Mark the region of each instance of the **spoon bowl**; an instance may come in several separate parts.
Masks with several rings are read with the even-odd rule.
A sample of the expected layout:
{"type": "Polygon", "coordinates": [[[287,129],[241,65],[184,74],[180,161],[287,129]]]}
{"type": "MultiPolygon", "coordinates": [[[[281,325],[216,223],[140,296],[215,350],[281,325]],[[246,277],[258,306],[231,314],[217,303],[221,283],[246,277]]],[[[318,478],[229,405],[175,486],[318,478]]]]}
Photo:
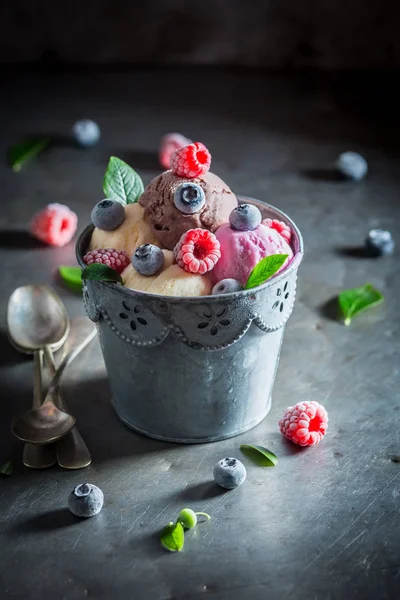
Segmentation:
{"type": "MultiPolygon", "coordinates": [[[[69,319],[64,306],[57,294],[49,287],[45,285],[29,285],[16,288],[9,300],[7,314],[7,323],[10,340],[17,348],[26,353],[39,352],[47,346],[57,347],[63,344],[69,333],[69,319]]],[[[56,441],[66,434],[75,424],[75,419],[67,413],[57,408],[54,402],[55,389],[48,393],[44,403],[39,407],[35,407],[13,421],[12,430],[15,436],[24,441],[39,444],[46,444],[56,441]]]]}

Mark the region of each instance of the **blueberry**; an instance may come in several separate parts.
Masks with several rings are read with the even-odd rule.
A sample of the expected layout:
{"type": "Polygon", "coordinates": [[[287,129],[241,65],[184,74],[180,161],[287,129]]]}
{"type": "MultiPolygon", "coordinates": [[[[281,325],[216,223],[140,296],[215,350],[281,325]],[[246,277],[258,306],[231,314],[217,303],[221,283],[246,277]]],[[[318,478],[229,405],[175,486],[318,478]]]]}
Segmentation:
{"type": "Polygon", "coordinates": [[[116,201],[108,199],[104,199],[93,207],[91,215],[91,219],[94,225],[99,229],[106,231],[112,231],[119,227],[125,218],[125,209],[123,205],[116,201]]]}
{"type": "Polygon", "coordinates": [[[213,474],[215,482],[220,486],[227,489],[234,489],[243,483],[246,478],[246,469],[242,462],[235,458],[224,458],[217,463],[214,468],[213,474]]]}
{"type": "Polygon", "coordinates": [[[70,510],[75,516],[88,518],[98,514],[102,509],[104,498],[103,491],[95,485],[88,483],[84,483],[75,487],[70,494],[68,498],[68,506],[70,510]]]}
{"type": "Polygon", "coordinates": [[[261,223],[262,217],[260,210],[256,206],[249,204],[241,204],[231,212],[229,218],[230,224],[232,229],[240,231],[244,231],[253,230],[257,228],[261,223]]]}
{"type": "Polygon", "coordinates": [[[243,290],[243,285],[237,280],[231,278],[227,278],[222,280],[215,284],[212,290],[213,295],[230,293],[239,291],[243,290]]]}
{"type": "Polygon", "coordinates": [[[72,132],[75,140],[80,146],[85,147],[90,147],[94,145],[99,141],[100,137],[100,128],[94,121],[90,120],[80,120],[75,123],[72,129],[72,132]]]}
{"type": "Polygon", "coordinates": [[[161,249],[154,245],[150,244],[145,244],[138,247],[132,257],[132,264],[135,270],[139,272],[142,275],[147,276],[151,276],[156,274],[164,267],[165,257],[161,249]]]}
{"type": "Polygon", "coordinates": [[[357,181],[362,180],[366,175],[368,171],[368,165],[365,159],[359,154],[354,152],[348,151],[340,154],[336,162],[336,169],[341,175],[347,179],[351,179],[357,181]]]}
{"type": "Polygon", "coordinates": [[[395,246],[395,243],[390,232],[385,230],[377,229],[372,229],[368,234],[365,244],[366,252],[369,256],[373,257],[377,257],[392,254],[395,246]]]}
{"type": "Polygon", "coordinates": [[[181,183],[176,189],[174,195],[174,203],[177,209],[186,214],[192,214],[200,211],[203,207],[205,203],[205,195],[201,186],[193,183],[181,183]]]}

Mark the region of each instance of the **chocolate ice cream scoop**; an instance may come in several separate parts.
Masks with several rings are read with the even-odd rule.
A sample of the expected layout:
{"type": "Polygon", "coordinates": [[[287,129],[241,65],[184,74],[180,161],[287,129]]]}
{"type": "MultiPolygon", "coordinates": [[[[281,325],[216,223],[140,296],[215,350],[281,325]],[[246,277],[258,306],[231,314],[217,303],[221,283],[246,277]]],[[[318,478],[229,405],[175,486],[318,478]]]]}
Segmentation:
{"type": "Polygon", "coordinates": [[[217,176],[212,173],[208,172],[201,176],[191,179],[178,176],[171,171],[166,171],[151,181],[138,201],[145,209],[145,215],[155,236],[158,240],[162,248],[172,250],[183,234],[190,229],[199,228],[209,229],[212,233],[222,224],[228,222],[230,213],[238,204],[236,196],[226,184],[217,176]]]}

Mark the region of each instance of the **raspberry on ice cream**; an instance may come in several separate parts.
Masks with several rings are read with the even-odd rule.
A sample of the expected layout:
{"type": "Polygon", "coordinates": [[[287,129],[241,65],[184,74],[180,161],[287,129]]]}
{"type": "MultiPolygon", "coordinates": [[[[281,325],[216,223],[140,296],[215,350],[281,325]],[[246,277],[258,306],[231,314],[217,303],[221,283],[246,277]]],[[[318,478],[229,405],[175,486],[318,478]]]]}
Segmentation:
{"type": "Polygon", "coordinates": [[[267,218],[262,221],[263,224],[272,229],[275,229],[289,244],[291,239],[291,229],[285,222],[274,219],[267,218]]]}
{"type": "Polygon", "coordinates": [[[119,273],[122,273],[126,267],[130,264],[130,260],[126,252],[122,251],[118,251],[113,249],[97,249],[87,252],[83,258],[84,262],[88,265],[95,263],[100,263],[108,265],[119,273]]]}
{"type": "Polygon", "coordinates": [[[221,257],[220,245],[214,234],[207,230],[198,228],[187,231],[180,239],[174,250],[174,256],[179,266],[187,272],[203,274],[213,269],[215,265],[221,257]]]}
{"type": "Polygon", "coordinates": [[[173,155],[175,151],[188,145],[193,142],[179,133],[170,133],[163,136],[160,141],[159,158],[160,164],[166,169],[170,169],[171,165],[171,160],[173,155]]]}
{"type": "Polygon", "coordinates": [[[31,233],[34,237],[47,244],[60,247],[65,245],[70,242],[76,232],[78,220],[77,215],[66,206],[58,203],[51,203],[33,217],[30,228],[31,233]]]}
{"type": "Polygon", "coordinates": [[[195,178],[204,175],[209,170],[211,162],[211,156],[207,148],[201,142],[196,142],[175,151],[175,152],[171,159],[171,170],[178,176],[190,178],[195,178]]]}
{"type": "Polygon", "coordinates": [[[328,426],[328,414],[324,407],[315,401],[298,402],[294,407],[288,407],[279,422],[280,431],[288,439],[301,446],[315,445],[321,441],[325,434],[328,426]]]}

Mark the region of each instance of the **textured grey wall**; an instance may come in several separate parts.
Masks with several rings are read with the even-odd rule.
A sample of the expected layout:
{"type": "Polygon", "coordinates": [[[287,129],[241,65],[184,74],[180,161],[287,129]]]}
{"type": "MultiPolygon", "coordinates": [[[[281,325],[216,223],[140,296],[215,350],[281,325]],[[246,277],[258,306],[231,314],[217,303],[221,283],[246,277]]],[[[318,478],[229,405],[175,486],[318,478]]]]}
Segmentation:
{"type": "Polygon", "coordinates": [[[138,64],[143,63],[166,64],[225,65],[262,66],[274,68],[299,67],[344,68],[392,67],[400,65],[400,11],[398,0],[204,0],[196,2],[185,0],[64,0],[0,0],[0,63],[52,61],[70,64],[138,64]]]}

